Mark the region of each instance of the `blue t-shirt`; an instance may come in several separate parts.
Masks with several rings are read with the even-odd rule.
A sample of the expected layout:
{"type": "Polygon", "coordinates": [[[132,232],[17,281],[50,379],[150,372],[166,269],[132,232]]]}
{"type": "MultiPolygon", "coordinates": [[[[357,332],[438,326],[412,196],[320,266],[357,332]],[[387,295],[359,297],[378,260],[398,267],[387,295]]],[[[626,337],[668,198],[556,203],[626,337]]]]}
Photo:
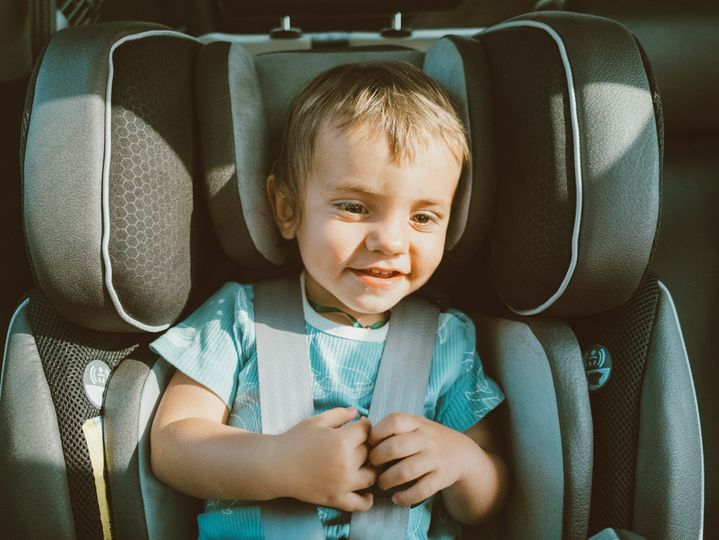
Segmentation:
{"type": "MultiPolygon", "coordinates": [[[[253,432],[261,432],[261,425],[252,286],[232,282],[226,284],[190,316],[151,344],[152,349],[188,376],[208,388],[224,401],[230,411],[228,424],[253,432]]],[[[367,416],[389,323],[378,329],[357,328],[333,322],[316,313],[307,303],[303,287],[303,303],[313,382],[313,392],[315,415],[337,407],[356,407],[360,414],[367,416]]],[[[440,315],[432,363],[425,400],[424,416],[461,432],[465,432],[505,398],[496,383],[485,375],[475,347],[475,329],[470,319],[460,311],[450,310],[440,315]]],[[[260,507],[256,502],[236,500],[207,500],[203,513],[198,516],[199,534],[202,539],[231,538],[263,539],[260,507]]],[[[451,538],[457,535],[460,529],[441,505],[441,497],[432,497],[410,511],[407,539],[451,538]]],[[[349,537],[351,514],[333,508],[317,507],[327,539],[349,537]]]]}

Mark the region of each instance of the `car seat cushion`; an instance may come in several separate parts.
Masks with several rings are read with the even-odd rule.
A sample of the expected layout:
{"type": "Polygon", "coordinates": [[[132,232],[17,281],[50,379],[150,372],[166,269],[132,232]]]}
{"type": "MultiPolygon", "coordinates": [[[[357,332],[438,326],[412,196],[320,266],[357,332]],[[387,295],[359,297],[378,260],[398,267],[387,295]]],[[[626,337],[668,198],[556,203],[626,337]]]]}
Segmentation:
{"type": "Polygon", "coordinates": [[[3,480],[3,487],[0,491],[0,505],[4,515],[13,518],[0,520],[0,538],[25,538],[30,530],[38,537],[72,537],[74,533],[73,513],[71,508],[69,483],[58,426],[58,419],[32,328],[29,313],[29,300],[26,299],[17,310],[10,325],[0,379],[0,438],[3,442],[3,450],[0,454],[0,476],[3,480]],[[38,519],[37,510],[42,511],[42,519],[38,519]],[[32,397],[28,407],[28,396],[32,397]]]}
{"type": "Polygon", "coordinates": [[[97,330],[161,330],[179,315],[189,295],[192,260],[189,241],[193,194],[194,148],[192,70],[197,43],[191,38],[154,25],[115,23],[78,28],[58,34],[47,47],[26,107],[28,121],[23,144],[23,194],[24,220],[28,249],[37,282],[62,315],[81,326],[97,330]],[[174,87],[171,99],[166,96],[166,85],[174,87]]]}
{"type": "Polygon", "coordinates": [[[639,49],[632,35],[617,23],[602,18],[560,13],[544,13],[521,17],[491,28],[476,37],[488,51],[495,91],[499,184],[495,222],[491,234],[491,265],[494,282],[507,305],[522,316],[546,312],[554,316],[572,316],[602,311],[624,303],[637,287],[647,265],[656,233],[659,199],[660,151],[653,91],[639,49]]]}
{"type": "Polygon", "coordinates": [[[447,249],[453,258],[467,259],[476,253],[485,240],[494,216],[497,177],[495,152],[494,117],[492,105],[492,89],[488,59],[484,48],[473,39],[454,36],[447,36],[436,41],[427,51],[424,58],[423,70],[446,89],[463,119],[469,142],[471,159],[465,167],[456,192],[452,210],[452,215],[447,235],[447,249]]]}

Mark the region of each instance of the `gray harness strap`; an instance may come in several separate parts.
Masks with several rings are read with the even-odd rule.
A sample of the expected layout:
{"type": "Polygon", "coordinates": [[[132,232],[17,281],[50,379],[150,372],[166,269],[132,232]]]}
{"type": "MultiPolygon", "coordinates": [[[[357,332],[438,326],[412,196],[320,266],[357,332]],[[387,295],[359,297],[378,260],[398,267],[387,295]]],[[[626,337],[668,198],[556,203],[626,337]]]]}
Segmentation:
{"type": "MultiPolygon", "coordinates": [[[[424,416],[424,403],[438,325],[438,308],[430,302],[414,295],[404,299],[394,308],[369,412],[369,418],[374,425],[392,412],[403,412],[417,416],[424,416]]],[[[388,499],[375,499],[373,506],[368,512],[356,513],[352,515],[350,533],[352,540],[379,539],[405,539],[410,508],[396,506],[388,499]]]]}
{"type": "MultiPolygon", "coordinates": [[[[298,278],[261,281],[254,286],[254,303],[256,326],[256,339],[262,433],[273,434],[284,432],[302,420],[314,414],[312,387],[313,383],[309,359],[301,295],[298,278]]],[[[293,531],[292,537],[313,540],[324,540],[325,536],[315,507],[293,499],[280,499],[262,503],[262,523],[266,540],[283,540],[288,538],[288,531],[293,531]]]]}
{"type": "MultiPolygon", "coordinates": [[[[261,413],[263,433],[280,433],[313,414],[312,381],[300,287],[297,277],[293,277],[261,282],[255,285],[254,299],[261,413]]],[[[390,413],[399,411],[414,415],[423,415],[426,387],[430,371],[438,320],[438,308],[428,301],[415,297],[407,297],[394,308],[370,408],[369,417],[374,424],[390,413]]],[[[324,535],[315,507],[298,501],[280,500],[262,504],[263,525],[266,540],[285,539],[291,529],[293,538],[322,539],[324,535]]],[[[369,512],[352,514],[351,535],[353,540],[386,538],[393,539],[406,537],[409,509],[396,506],[388,500],[377,499],[369,512]]]]}

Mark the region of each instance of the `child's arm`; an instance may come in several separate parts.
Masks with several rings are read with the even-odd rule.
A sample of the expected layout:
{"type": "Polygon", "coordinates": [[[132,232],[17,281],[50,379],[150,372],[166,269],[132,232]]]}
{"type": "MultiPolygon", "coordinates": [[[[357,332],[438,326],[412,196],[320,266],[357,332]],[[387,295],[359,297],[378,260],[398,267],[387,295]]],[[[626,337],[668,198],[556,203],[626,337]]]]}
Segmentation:
{"type": "Polygon", "coordinates": [[[419,503],[441,490],[447,511],[457,520],[466,524],[476,524],[493,515],[502,505],[508,482],[508,474],[505,462],[495,450],[495,445],[486,421],[477,423],[464,434],[429,419],[394,412],[373,426],[369,439],[370,445],[374,446],[368,458],[375,467],[394,460],[402,460],[379,475],[378,484],[383,490],[415,480],[414,486],[393,495],[394,504],[408,506],[419,503]]]}
{"type": "Polygon", "coordinates": [[[366,442],[370,421],[364,420],[342,427],[356,415],[355,409],[337,408],[305,420],[280,435],[264,435],[225,425],[229,414],[225,403],[211,391],[178,371],[173,377],[163,397],[154,419],[151,434],[151,463],[154,474],[163,482],[185,493],[201,498],[255,500],[259,501],[282,497],[291,497],[315,504],[335,507],[349,512],[368,510],[373,503],[371,494],[360,495],[353,492],[372,485],[376,477],[374,471],[364,465],[367,455],[366,442]]]}

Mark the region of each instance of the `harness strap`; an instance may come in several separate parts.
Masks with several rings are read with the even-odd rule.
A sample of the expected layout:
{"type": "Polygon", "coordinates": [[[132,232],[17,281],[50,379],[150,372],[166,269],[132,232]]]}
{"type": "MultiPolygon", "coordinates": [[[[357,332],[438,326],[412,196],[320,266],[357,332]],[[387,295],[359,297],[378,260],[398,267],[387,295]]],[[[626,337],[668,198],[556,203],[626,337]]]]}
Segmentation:
{"type": "MultiPolygon", "coordinates": [[[[280,433],[313,414],[312,380],[300,285],[296,276],[256,283],[254,297],[261,416],[263,433],[280,433]]],[[[423,415],[426,387],[430,371],[438,320],[438,308],[429,301],[416,297],[407,297],[394,308],[368,416],[374,424],[390,413],[399,411],[414,415],[423,415]]],[[[324,539],[324,534],[315,507],[301,502],[284,499],[262,504],[263,526],[266,540],[283,540],[291,529],[293,538],[324,539]]],[[[389,500],[376,499],[370,512],[352,514],[351,534],[352,540],[405,538],[410,509],[393,505],[389,500]]]]}
{"type": "MultiPolygon", "coordinates": [[[[394,308],[369,411],[369,418],[374,425],[392,412],[402,412],[417,416],[423,416],[425,395],[431,367],[438,322],[439,308],[429,301],[417,296],[411,296],[404,299],[394,308]]],[[[354,513],[351,520],[350,536],[352,540],[379,539],[397,539],[406,537],[410,509],[394,505],[390,499],[375,498],[373,506],[368,512],[354,513]]]]}
{"type": "MultiPolygon", "coordinates": [[[[265,280],[254,285],[254,303],[256,327],[256,339],[262,432],[269,434],[280,434],[314,413],[312,390],[313,385],[299,282],[296,276],[292,278],[265,280]]],[[[315,507],[292,499],[279,499],[262,504],[262,522],[266,540],[282,540],[288,537],[288,531],[293,531],[292,537],[313,540],[324,540],[325,536],[315,507]]]]}

